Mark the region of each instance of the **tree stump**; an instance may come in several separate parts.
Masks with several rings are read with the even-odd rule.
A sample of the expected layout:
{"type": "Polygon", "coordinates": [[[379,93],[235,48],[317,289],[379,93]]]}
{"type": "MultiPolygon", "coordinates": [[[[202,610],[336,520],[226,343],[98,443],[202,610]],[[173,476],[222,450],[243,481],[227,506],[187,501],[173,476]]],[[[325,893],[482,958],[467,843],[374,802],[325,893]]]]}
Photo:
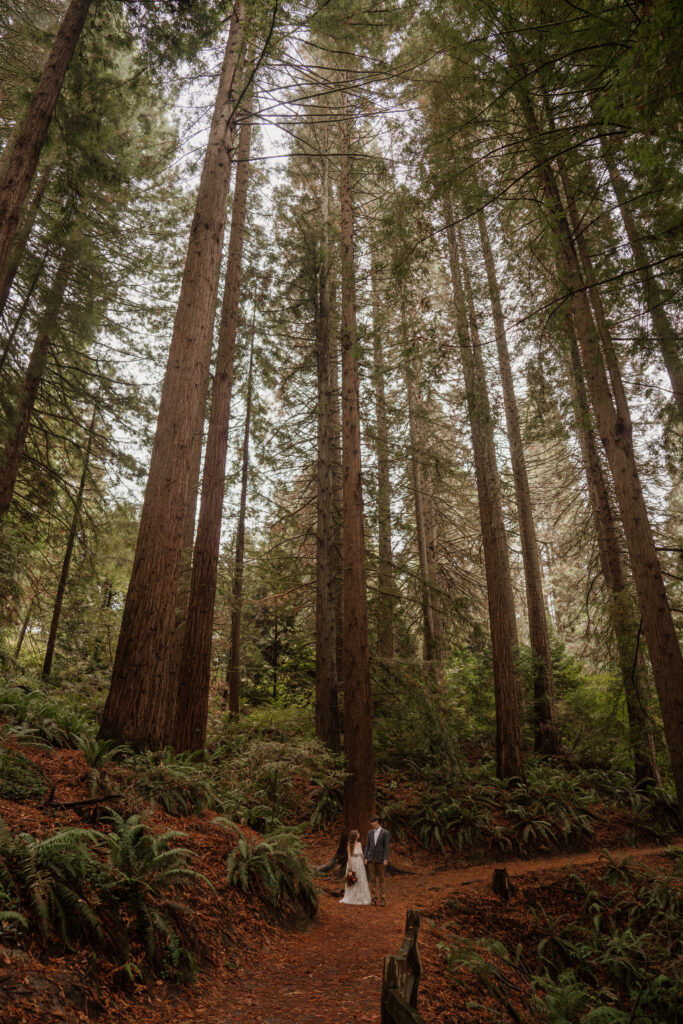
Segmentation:
{"type": "Polygon", "coordinates": [[[514,891],[514,887],[505,868],[495,868],[493,873],[492,886],[494,892],[504,900],[509,900],[514,891]]]}

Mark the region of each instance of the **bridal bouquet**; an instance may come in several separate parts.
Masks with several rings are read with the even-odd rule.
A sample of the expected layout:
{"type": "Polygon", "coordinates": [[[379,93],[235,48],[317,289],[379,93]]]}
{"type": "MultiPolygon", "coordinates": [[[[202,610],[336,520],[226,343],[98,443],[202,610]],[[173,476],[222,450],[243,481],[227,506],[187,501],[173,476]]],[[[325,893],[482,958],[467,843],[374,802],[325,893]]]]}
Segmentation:
{"type": "Polygon", "coordinates": [[[356,884],[357,880],[357,874],[352,870],[348,870],[346,877],[346,881],[347,885],[351,886],[356,884]]]}

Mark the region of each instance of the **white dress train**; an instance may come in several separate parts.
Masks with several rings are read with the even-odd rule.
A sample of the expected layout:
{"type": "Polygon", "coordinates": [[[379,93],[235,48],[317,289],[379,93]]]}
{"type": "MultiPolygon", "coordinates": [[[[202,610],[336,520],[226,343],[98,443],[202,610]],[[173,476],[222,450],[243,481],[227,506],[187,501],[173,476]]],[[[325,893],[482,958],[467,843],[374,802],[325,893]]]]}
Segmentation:
{"type": "Polygon", "coordinates": [[[357,877],[356,883],[352,885],[346,884],[343,898],[339,902],[352,905],[371,905],[371,896],[363,856],[363,849],[360,842],[356,842],[348,859],[346,871],[354,871],[357,877]]]}

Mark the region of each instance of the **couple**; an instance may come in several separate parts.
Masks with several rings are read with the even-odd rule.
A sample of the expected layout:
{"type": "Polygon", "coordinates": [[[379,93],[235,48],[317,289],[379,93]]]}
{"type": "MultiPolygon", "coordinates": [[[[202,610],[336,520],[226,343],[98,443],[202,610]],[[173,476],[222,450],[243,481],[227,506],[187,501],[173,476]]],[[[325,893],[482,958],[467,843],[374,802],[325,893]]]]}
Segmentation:
{"type": "Polygon", "coordinates": [[[385,869],[388,861],[390,842],[390,834],[386,829],[382,828],[378,816],[373,816],[370,821],[371,827],[368,833],[364,851],[360,842],[360,833],[356,830],[351,831],[347,848],[347,869],[344,896],[339,902],[354,905],[377,905],[379,899],[380,906],[386,906],[385,869]],[[372,891],[371,895],[365,865],[367,865],[372,891]]]}

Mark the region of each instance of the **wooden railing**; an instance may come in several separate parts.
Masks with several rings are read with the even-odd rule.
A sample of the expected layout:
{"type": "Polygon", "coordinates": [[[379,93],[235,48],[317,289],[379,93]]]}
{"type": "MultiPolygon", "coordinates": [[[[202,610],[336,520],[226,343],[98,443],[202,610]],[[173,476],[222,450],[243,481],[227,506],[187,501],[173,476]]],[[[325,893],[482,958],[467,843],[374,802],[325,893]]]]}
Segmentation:
{"type": "Polygon", "coordinates": [[[417,943],[418,934],[420,926],[420,912],[408,909],[406,917],[405,934],[398,955],[387,955],[384,959],[381,1006],[381,1024],[425,1024],[424,1020],[417,1010],[417,998],[422,969],[417,943]]]}

